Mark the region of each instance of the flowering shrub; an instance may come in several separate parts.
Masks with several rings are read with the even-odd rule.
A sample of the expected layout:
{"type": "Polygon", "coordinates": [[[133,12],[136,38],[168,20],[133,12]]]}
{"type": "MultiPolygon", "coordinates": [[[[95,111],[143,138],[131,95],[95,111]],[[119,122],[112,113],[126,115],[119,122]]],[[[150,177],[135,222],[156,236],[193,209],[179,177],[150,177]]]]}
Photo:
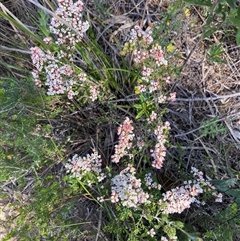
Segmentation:
{"type": "MultiPolygon", "coordinates": [[[[82,180],[85,174],[85,181],[86,185],[91,186],[93,182],[90,182],[89,175],[95,173],[97,177],[96,185],[101,185],[101,189],[107,190],[107,194],[102,195],[100,190],[98,201],[103,202],[111,201],[111,203],[123,208],[125,207],[134,210],[138,212],[138,217],[142,219],[141,228],[141,232],[152,237],[158,237],[156,228],[163,222],[162,232],[168,235],[169,239],[164,236],[161,237],[161,240],[178,240],[176,234],[176,229],[183,227],[183,223],[168,221],[168,214],[181,213],[193,203],[204,205],[204,202],[197,198],[201,194],[205,192],[212,192],[213,197],[215,197],[216,202],[221,202],[222,195],[216,192],[210,182],[203,177],[203,173],[196,168],[192,167],[192,180],[184,181],[182,186],[178,186],[166,192],[162,190],[161,185],[154,180],[153,174],[154,168],[161,170],[166,153],[166,149],[164,145],[167,137],[163,130],[169,130],[169,123],[167,122],[162,126],[158,126],[154,132],[156,136],[157,142],[155,149],[152,153],[153,160],[152,165],[153,169],[151,171],[142,169],[137,170],[134,164],[128,164],[120,173],[113,176],[110,182],[105,178],[109,168],[102,168],[101,163],[101,159],[95,149],[93,153],[82,158],[75,155],[65,166],[72,176],[82,180]],[[144,226],[144,220],[149,222],[147,226],[144,226]],[[150,216],[146,214],[151,212],[150,216]],[[140,177],[144,174],[144,178],[140,177]]],[[[133,143],[138,141],[133,132],[133,122],[127,117],[118,128],[119,140],[119,144],[115,146],[115,153],[112,158],[112,163],[119,163],[122,161],[135,163],[130,153],[133,143]]],[[[111,176],[115,173],[112,171],[111,176]]]]}
{"type": "MultiPolygon", "coordinates": [[[[164,103],[167,99],[165,88],[165,85],[170,83],[168,76],[164,76],[163,72],[165,67],[168,63],[164,56],[162,48],[156,43],[154,45],[152,35],[152,30],[150,29],[143,31],[140,26],[136,25],[131,32],[131,37],[130,41],[126,43],[121,53],[122,55],[126,55],[128,53],[132,53],[135,64],[141,68],[141,73],[142,77],[138,81],[139,85],[135,87],[135,94],[146,93],[154,93],[154,98],[157,103],[164,103]]],[[[171,93],[169,98],[173,101],[175,100],[175,93],[171,93]]]]}
{"type": "Polygon", "coordinates": [[[135,207],[135,208],[140,205],[147,202],[149,197],[149,194],[143,191],[141,187],[141,180],[136,178],[135,176],[136,172],[136,169],[131,165],[128,166],[128,167],[121,171],[119,175],[116,175],[113,179],[112,177],[111,196],[111,202],[114,203],[121,201],[122,205],[130,208],[135,207]]]}
{"type": "Polygon", "coordinates": [[[89,27],[89,23],[87,21],[83,22],[82,19],[83,4],[81,0],[76,2],[65,0],[58,0],[58,7],[50,24],[50,31],[53,37],[47,36],[44,41],[50,48],[43,50],[39,47],[31,47],[31,53],[32,63],[35,68],[32,72],[33,78],[37,86],[41,87],[43,80],[46,87],[47,85],[47,95],[54,95],[67,93],[69,100],[79,93],[75,89],[79,86],[84,89],[89,88],[90,100],[95,101],[99,92],[98,87],[99,85],[90,79],[81,68],[75,66],[73,58],[76,44],[82,41],[83,36],[89,27]]]}
{"type": "Polygon", "coordinates": [[[51,33],[52,33],[57,36],[56,43],[56,44],[61,45],[59,46],[63,45],[68,49],[73,49],[74,51],[74,47],[77,42],[81,42],[84,34],[88,29],[89,28],[89,24],[87,21],[85,22],[82,21],[82,12],[84,8],[83,5],[82,1],[78,0],[77,2],[73,3],[73,1],[69,0],[58,0],[58,8],[55,12],[55,16],[53,17],[51,21],[50,28],[51,33]]]}
{"type": "MultiPolygon", "coordinates": [[[[95,178],[96,176],[99,183],[100,182],[106,177],[102,171],[102,167],[101,169],[102,164],[102,160],[100,159],[101,157],[95,149],[93,149],[93,152],[90,156],[89,154],[85,157],[80,157],[76,154],[71,158],[73,159],[69,159],[67,164],[65,165],[67,172],[71,173],[74,177],[76,177],[80,180],[86,176],[84,175],[91,174],[95,174],[95,178]]],[[[90,179],[88,183],[89,184],[91,185],[90,179]]]]}
{"type": "MultiPolygon", "coordinates": [[[[166,90],[171,82],[166,70],[168,63],[164,56],[163,50],[159,44],[155,42],[152,36],[152,29],[142,30],[141,26],[135,26],[131,32],[131,40],[124,45],[121,55],[132,54],[134,66],[140,70],[140,77],[134,91],[139,97],[139,102],[134,105],[137,111],[135,122],[128,117],[118,126],[118,142],[115,146],[114,153],[111,157],[109,166],[103,166],[102,161],[97,149],[93,149],[93,153],[83,157],[76,154],[66,162],[65,168],[72,177],[81,182],[87,187],[96,187],[95,194],[98,193],[97,200],[113,207],[118,220],[128,223],[131,227],[128,233],[133,233],[135,237],[127,240],[140,240],[150,237],[154,240],[178,240],[176,230],[182,229],[184,225],[177,221],[171,221],[169,215],[175,213],[181,213],[193,203],[203,204],[198,195],[211,190],[217,201],[221,201],[221,195],[216,192],[211,184],[203,177],[203,173],[192,167],[192,180],[184,181],[182,186],[177,186],[168,191],[163,190],[157,180],[155,173],[163,167],[166,156],[166,151],[170,126],[169,122],[163,122],[162,118],[163,112],[159,107],[162,103],[175,101],[176,93],[170,93],[166,90]],[[143,125],[145,132],[135,135],[136,123],[140,118],[139,125],[143,125]],[[143,159],[147,161],[144,168],[139,164],[138,159],[143,159]],[[133,226],[129,224],[134,219],[133,226]]],[[[90,99],[94,102],[98,97],[100,87],[78,66],[74,63],[73,56],[76,44],[82,41],[85,33],[89,27],[89,23],[82,21],[83,2],[79,1],[58,0],[58,7],[50,25],[50,31],[54,37],[47,36],[44,40],[50,49],[43,49],[39,47],[31,47],[32,61],[35,68],[32,73],[36,85],[40,87],[43,83],[48,87],[47,94],[52,95],[67,93],[69,100],[77,95],[76,86],[88,88],[90,99]]]]}

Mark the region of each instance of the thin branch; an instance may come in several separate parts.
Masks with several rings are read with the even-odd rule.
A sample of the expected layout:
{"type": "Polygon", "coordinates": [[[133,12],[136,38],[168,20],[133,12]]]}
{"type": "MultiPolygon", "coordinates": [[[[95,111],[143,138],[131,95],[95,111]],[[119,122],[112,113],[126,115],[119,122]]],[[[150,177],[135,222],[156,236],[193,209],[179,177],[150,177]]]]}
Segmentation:
{"type": "Polygon", "coordinates": [[[31,54],[31,52],[26,50],[17,49],[15,48],[11,48],[4,46],[0,45],[0,49],[1,49],[13,52],[18,52],[26,54],[31,54]]]}
{"type": "Polygon", "coordinates": [[[176,98],[176,101],[193,102],[191,101],[202,101],[215,100],[226,99],[240,96],[240,93],[233,93],[235,94],[223,95],[222,95],[214,97],[198,98],[193,98],[189,99],[185,98],[176,98]]]}

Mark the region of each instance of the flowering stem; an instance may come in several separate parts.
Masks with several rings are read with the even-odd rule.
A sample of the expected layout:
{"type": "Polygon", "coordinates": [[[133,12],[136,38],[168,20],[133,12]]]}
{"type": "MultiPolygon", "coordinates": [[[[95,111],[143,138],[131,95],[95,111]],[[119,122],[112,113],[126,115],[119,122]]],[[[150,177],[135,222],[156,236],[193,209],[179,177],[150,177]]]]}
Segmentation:
{"type": "Polygon", "coordinates": [[[92,199],[93,200],[100,205],[101,205],[97,199],[90,193],[92,192],[89,192],[89,191],[84,184],[78,177],[77,180],[81,186],[84,190],[92,199]]]}

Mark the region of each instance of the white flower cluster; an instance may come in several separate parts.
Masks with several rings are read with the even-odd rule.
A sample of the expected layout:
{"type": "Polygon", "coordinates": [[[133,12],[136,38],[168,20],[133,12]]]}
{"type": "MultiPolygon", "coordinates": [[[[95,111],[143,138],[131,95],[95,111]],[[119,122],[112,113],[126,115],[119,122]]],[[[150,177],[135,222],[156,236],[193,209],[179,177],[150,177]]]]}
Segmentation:
{"type": "Polygon", "coordinates": [[[142,38],[145,43],[146,41],[146,44],[150,45],[153,41],[153,39],[151,35],[152,33],[151,29],[147,29],[146,31],[142,30],[142,28],[138,25],[136,25],[132,30],[131,28],[131,32],[130,34],[132,43],[133,42],[137,41],[138,38],[142,38]]]}
{"type": "Polygon", "coordinates": [[[174,188],[167,192],[163,194],[163,200],[159,201],[162,202],[162,201],[166,202],[167,206],[164,208],[163,213],[167,214],[174,213],[180,213],[185,210],[185,209],[190,208],[190,204],[199,201],[194,197],[204,192],[203,191],[203,190],[199,184],[195,184],[191,185],[190,183],[187,185],[183,186],[174,188]]]}
{"type": "Polygon", "coordinates": [[[76,82],[73,75],[73,70],[71,66],[66,64],[62,64],[60,59],[56,57],[56,59],[50,51],[48,51],[45,53],[38,47],[34,47],[30,48],[32,61],[35,68],[32,72],[32,74],[34,81],[37,86],[41,87],[42,83],[39,76],[44,70],[46,77],[45,85],[49,87],[47,93],[49,95],[62,94],[67,92],[70,100],[76,93],[72,91],[72,87],[76,82]]]}
{"type": "MultiPolygon", "coordinates": [[[[203,177],[203,173],[193,166],[191,169],[191,173],[193,174],[194,180],[191,180],[185,181],[183,186],[177,187],[170,190],[163,194],[163,199],[159,201],[160,203],[165,202],[166,206],[162,212],[167,214],[174,213],[180,213],[187,208],[189,208],[191,204],[192,203],[197,202],[195,203],[200,203],[198,199],[195,198],[200,194],[204,192],[204,188],[208,187],[207,188],[211,190],[215,190],[215,187],[207,180],[203,177]]],[[[215,197],[215,201],[218,202],[222,202],[222,195],[221,193],[213,192],[213,196],[215,197]]]]}
{"type": "MultiPolygon", "coordinates": [[[[59,6],[55,12],[55,14],[51,21],[50,28],[50,32],[56,36],[56,41],[53,41],[52,37],[48,37],[44,38],[44,42],[48,45],[53,43],[58,45],[59,49],[58,53],[52,52],[49,50],[45,51],[45,52],[38,47],[33,47],[30,49],[31,53],[32,62],[35,68],[32,72],[32,75],[36,85],[41,87],[42,83],[40,77],[44,76],[45,84],[48,88],[47,94],[50,95],[62,94],[67,92],[69,99],[72,99],[74,95],[77,95],[77,92],[73,91],[73,85],[84,83],[75,73],[71,65],[73,52],[76,44],[81,41],[84,34],[89,29],[89,23],[81,21],[82,17],[83,5],[82,1],[73,2],[72,0],[58,0],[58,4],[59,6]],[[69,59],[68,64],[64,64],[65,58],[69,59]]],[[[96,86],[90,89],[90,99],[96,100],[98,91],[96,86]]]]}
{"type": "Polygon", "coordinates": [[[33,47],[31,48],[30,49],[32,58],[32,62],[35,67],[38,71],[41,71],[43,68],[44,63],[48,60],[47,59],[44,52],[38,47],[33,47]]]}
{"type": "Polygon", "coordinates": [[[59,6],[55,13],[56,17],[52,18],[50,27],[50,31],[57,36],[57,43],[61,45],[63,44],[67,44],[69,49],[74,47],[77,42],[81,42],[84,34],[88,29],[89,28],[89,24],[87,21],[85,22],[82,21],[82,17],[83,5],[82,1],[78,1],[74,3],[73,2],[72,0],[58,0],[58,6],[59,6]]]}
{"type": "MultiPolygon", "coordinates": [[[[194,181],[201,184],[202,186],[206,187],[210,190],[214,190],[216,189],[210,182],[211,179],[210,179],[207,175],[205,179],[203,173],[204,172],[199,171],[197,168],[193,167],[191,169],[191,173],[192,173],[195,179],[194,181]],[[209,180],[206,180],[207,179],[209,180]]],[[[218,191],[214,191],[212,194],[214,198],[215,196],[215,202],[222,202],[223,194],[221,193],[216,192],[218,191]]]]}
{"type": "Polygon", "coordinates": [[[117,175],[112,179],[111,196],[111,201],[114,203],[121,201],[123,206],[136,208],[138,206],[144,203],[148,202],[149,194],[143,191],[141,187],[141,180],[136,178],[135,176],[136,172],[136,170],[133,166],[129,165],[128,167],[121,171],[119,175],[117,175]]]}
{"type": "Polygon", "coordinates": [[[145,180],[145,184],[148,188],[149,189],[156,189],[161,190],[161,185],[153,180],[152,175],[152,173],[148,173],[145,175],[144,182],[145,180]]]}
{"type": "Polygon", "coordinates": [[[99,182],[101,182],[106,177],[104,173],[102,171],[102,162],[101,157],[95,149],[93,149],[93,152],[90,156],[89,154],[85,157],[81,157],[76,154],[70,160],[69,158],[68,163],[65,164],[65,168],[68,170],[66,171],[72,174],[72,176],[79,178],[80,181],[86,174],[91,173],[95,173],[99,182]]]}

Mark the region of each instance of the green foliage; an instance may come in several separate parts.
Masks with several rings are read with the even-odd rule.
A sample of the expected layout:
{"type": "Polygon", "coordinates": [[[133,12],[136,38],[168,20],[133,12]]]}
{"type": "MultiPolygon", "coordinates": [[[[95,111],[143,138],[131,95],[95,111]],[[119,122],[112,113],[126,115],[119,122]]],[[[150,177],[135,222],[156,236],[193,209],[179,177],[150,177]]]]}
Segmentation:
{"type": "Polygon", "coordinates": [[[28,168],[31,166],[37,166],[40,161],[47,158],[48,152],[46,150],[50,146],[52,146],[51,141],[40,137],[37,132],[36,125],[37,123],[34,111],[38,112],[42,107],[42,97],[41,93],[35,89],[29,79],[18,80],[13,77],[2,78],[0,83],[2,91],[1,96],[1,137],[2,155],[5,156],[5,162],[11,163],[12,161],[15,167],[28,168]],[[7,159],[13,160],[8,162],[7,159]],[[21,161],[17,164],[18,159],[21,161]]]}
{"type": "Polygon", "coordinates": [[[218,135],[220,134],[223,135],[225,134],[227,129],[226,128],[223,124],[219,124],[218,121],[218,117],[214,117],[213,119],[204,121],[202,124],[200,131],[201,134],[205,137],[211,137],[209,138],[213,139],[218,135]]]}
{"type": "Polygon", "coordinates": [[[26,34],[35,41],[43,46],[47,49],[48,48],[45,42],[36,34],[32,31],[23,23],[7,9],[5,7],[3,12],[3,10],[0,10],[0,16],[7,20],[12,24],[18,28],[26,34]]]}
{"type": "Polygon", "coordinates": [[[210,0],[183,0],[188,3],[193,4],[200,6],[206,6],[211,7],[212,5],[212,1],[210,0]]]}
{"type": "Polygon", "coordinates": [[[152,101],[148,100],[149,99],[143,96],[145,95],[140,95],[140,104],[135,104],[134,107],[136,108],[137,112],[136,119],[139,119],[144,116],[148,118],[149,118],[151,113],[154,109],[154,103],[153,105],[152,101]]]}
{"type": "Polygon", "coordinates": [[[239,234],[238,230],[239,226],[239,220],[240,210],[237,204],[235,203],[234,203],[230,205],[224,210],[219,212],[214,218],[215,222],[215,226],[210,230],[207,231],[205,235],[207,241],[208,240],[212,240],[216,241],[223,240],[227,240],[231,241],[234,240],[234,235],[239,234]]]}
{"type": "Polygon", "coordinates": [[[217,45],[212,45],[209,51],[208,50],[207,56],[209,59],[210,63],[222,63],[226,64],[226,61],[223,60],[223,57],[224,51],[221,45],[221,44],[217,45]]]}
{"type": "MultiPolygon", "coordinates": [[[[232,197],[232,203],[225,208],[221,207],[220,211],[215,211],[215,212],[212,218],[208,218],[207,222],[204,228],[207,230],[205,234],[205,239],[208,241],[212,240],[216,241],[223,240],[230,240],[228,241],[234,240],[239,234],[239,230],[240,204],[239,200],[240,190],[240,181],[236,178],[232,178],[227,180],[212,180],[211,182],[224,196],[228,195],[228,197],[232,197]]],[[[221,205],[224,206],[224,204],[221,205]]]]}
{"type": "MultiPolygon", "coordinates": [[[[58,148],[51,138],[44,137],[49,135],[50,129],[43,124],[39,125],[39,113],[42,113],[40,118],[47,118],[46,113],[48,112],[47,107],[47,100],[41,92],[35,87],[33,82],[29,79],[18,79],[13,76],[8,77],[1,77],[0,86],[1,91],[0,94],[1,101],[0,102],[1,116],[0,129],[1,138],[0,145],[0,159],[1,171],[0,180],[1,188],[11,186],[15,192],[20,192],[17,198],[14,198],[10,206],[17,214],[15,218],[10,216],[10,219],[14,218],[15,229],[10,232],[4,240],[7,240],[12,237],[17,237],[21,240],[31,239],[32,240],[38,240],[42,237],[46,237],[49,240],[57,240],[56,230],[53,226],[62,223],[62,219],[60,210],[54,218],[53,215],[54,209],[62,205],[65,197],[63,190],[62,183],[56,181],[54,175],[49,175],[40,178],[43,169],[47,170],[49,166],[54,165],[56,157],[61,154],[58,148]],[[24,190],[32,190],[29,200],[23,200],[24,190]],[[50,222],[56,223],[50,225],[50,222]]],[[[63,238],[66,235],[58,229],[59,237],[63,238]]],[[[1,197],[7,198],[8,194],[1,193],[1,197]]],[[[9,225],[13,222],[9,220],[9,225]]],[[[60,224],[64,227],[65,223],[60,224]]]]}
{"type": "Polygon", "coordinates": [[[236,31],[235,40],[236,38],[236,42],[239,46],[240,40],[239,34],[240,24],[240,5],[238,8],[235,1],[233,0],[218,0],[212,3],[212,1],[208,0],[184,0],[185,2],[196,5],[202,6],[207,8],[207,18],[206,23],[204,27],[204,31],[205,31],[202,36],[203,39],[209,37],[219,29],[223,27],[224,27],[225,24],[230,25],[236,31]],[[213,21],[218,17],[218,21],[213,21]]]}
{"type": "Polygon", "coordinates": [[[50,19],[49,15],[42,11],[43,10],[38,10],[39,16],[38,22],[36,24],[38,28],[39,32],[39,35],[44,37],[48,37],[50,35],[49,24],[49,19],[50,19]]]}
{"type": "Polygon", "coordinates": [[[230,178],[232,179],[224,180],[212,180],[213,185],[221,192],[222,192],[228,195],[233,197],[238,206],[240,206],[240,181],[236,178],[230,178]]]}

